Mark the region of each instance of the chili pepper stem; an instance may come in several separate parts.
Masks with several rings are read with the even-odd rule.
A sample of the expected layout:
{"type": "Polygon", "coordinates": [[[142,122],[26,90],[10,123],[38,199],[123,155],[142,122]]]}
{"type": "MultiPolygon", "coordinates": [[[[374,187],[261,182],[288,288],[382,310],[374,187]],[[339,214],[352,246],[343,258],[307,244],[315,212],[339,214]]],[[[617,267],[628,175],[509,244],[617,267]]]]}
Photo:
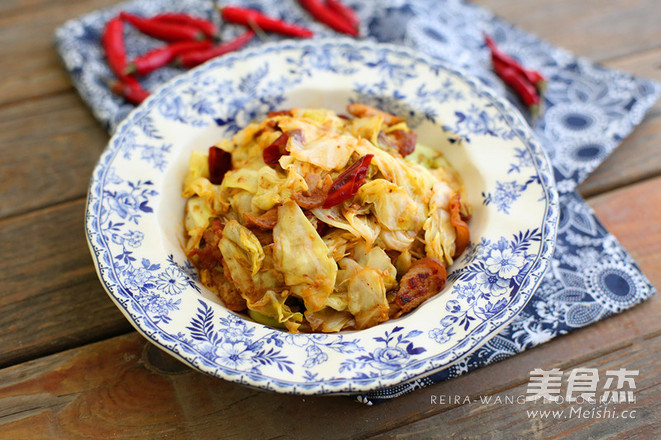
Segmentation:
{"type": "Polygon", "coordinates": [[[539,104],[534,104],[528,108],[532,118],[532,124],[533,126],[536,121],[536,120],[540,118],[543,112],[543,105],[541,100],[539,104]]]}
{"type": "Polygon", "coordinates": [[[124,75],[134,75],[137,71],[137,66],[133,63],[131,63],[127,65],[123,72],[124,75]]]}
{"type": "Polygon", "coordinates": [[[253,19],[249,19],[247,23],[248,23],[249,27],[253,30],[259,39],[263,42],[269,42],[271,41],[269,37],[264,31],[253,19]]]}
{"type": "Polygon", "coordinates": [[[128,76],[120,80],[116,79],[112,79],[105,77],[101,77],[101,79],[109,88],[112,92],[123,97],[127,101],[135,105],[139,105],[143,101],[149,96],[149,92],[143,88],[135,78],[128,76]]]}
{"type": "Polygon", "coordinates": [[[546,91],[548,84],[546,80],[539,80],[535,85],[540,94],[540,95],[544,93],[546,91]]]}

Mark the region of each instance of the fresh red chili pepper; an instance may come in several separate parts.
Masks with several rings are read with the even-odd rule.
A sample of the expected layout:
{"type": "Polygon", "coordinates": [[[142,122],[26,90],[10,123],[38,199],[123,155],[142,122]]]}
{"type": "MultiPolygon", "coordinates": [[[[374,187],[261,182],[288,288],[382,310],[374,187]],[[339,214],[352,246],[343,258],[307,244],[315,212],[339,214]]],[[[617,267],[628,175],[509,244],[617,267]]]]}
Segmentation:
{"type": "Polygon", "coordinates": [[[285,148],[289,139],[289,135],[286,131],[285,133],[283,133],[274,141],[267,147],[263,151],[263,159],[266,164],[272,167],[276,167],[281,156],[290,154],[285,148]]]}
{"type": "Polygon", "coordinates": [[[336,178],[332,184],[327,197],[322,207],[326,209],[330,208],[348,199],[357,193],[360,187],[363,185],[369,166],[374,155],[369,154],[360,158],[336,178]]]}
{"type": "Polygon", "coordinates": [[[347,19],[333,10],[320,0],[298,0],[302,7],[308,11],[316,20],[325,24],[335,30],[355,37],[359,35],[358,29],[353,26],[347,19]]]}
{"type": "Polygon", "coordinates": [[[345,18],[345,20],[355,28],[356,28],[360,25],[360,21],[356,15],[353,9],[348,6],[344,4],[339,0],[326,0],[327,6],[341,16],[345,18]]]}
{"type": "Polygon", "coordinates": [[[534,116],[538,115],[541,100],[535,88],[527,79],[527,78],[514,68],[499,61],[494,62],[494,71],[506,84],[512,88],[523,102],[529,109],[534,116]]]}
{"type": "Polygon", "coordinates": [[[193,67],[203,63],[213,58],[241,48],[250,42],[254,38],[255,34],[252,30],[248,30],[233,40],[226,42],[205,50],[188,52],[180,55],[175,59],[175,64],[181,67],[193,67]]]}
{"type": "Polygon", "coordinates": [[[150,51],[132,60],[124,70],[124,74],[130,74],[145,75],[166,65],[172,61],[175,57],[184,53],[199,50],[209,49],[212,45],[211,41],[179,41],[150,51]]]}
{"type": "Polygon", "coordinates": [[[199,41],[206,38],[204,32],[194,26],[175,23],[165,23],[141,17],[122,11],[120,14],[121,18],[128,22],[141,32],[152,37],[166,41],[195,40],[199,41]]]}
{"type": "Polygon", "coordinates": [[[543,91],[546,86],[546,79],[542,74],[534,70],[528,69],[524,67],[514,59],[500,50],[492,39],[487,35],[485,35],[485,41],[490,50],[492,57],[492,62],[495,63],[499,62],[513,68],[526,78],[526,80],[536,87],[539,91],[543,91]]]}
{"type": "Polygon", "coordinates": [[[205,34],[208,38],[212,39],[219,35],[219,29],[212,21],[198,17],[193,16],[183,13],[163,13],[150,18],[154,21],[166,23],[174,23],[196,27],[205,34]]]}
{"type": "Polygon", "coordinates": [[[264,31],[277,33],[288,36],[303,38],[308,38],[314,36],[313,32],[306,28],[272,17],[266,15],[257,10],[253,9],[238,7],[225,7],[221,9],[221,15],[224,21],[245,26],[256,26],[264,31]]]}
{"type": "Polygon", "coordinates": [[[129,76],[125,76],[121,80],[111,79],[104,79],[104,81],[114,93],[123,97],[128,101],[136,105],[140,104],[145,99],[149,96],[149,92],[145,90],[135,78],[129,76]]]}
{"type": "Polygon", "coordinates": [[[226,173],[227,172],[232,169],[231,154],[217,147],[213,146],[209,148],[208,160],[210,180],[212,184],[221,184],[226,173]]]}
{"type": "Polygon", "coordinates": [[[126,67],[126,55],[124,37],[123,33],[124,29],[124,23],[119,17],[115,17],[108,22],[105,27],[102,36],[102,43],[108,63],[111,68],[116,75],[121,78],[124,76],[124,71],[126,67]]]}

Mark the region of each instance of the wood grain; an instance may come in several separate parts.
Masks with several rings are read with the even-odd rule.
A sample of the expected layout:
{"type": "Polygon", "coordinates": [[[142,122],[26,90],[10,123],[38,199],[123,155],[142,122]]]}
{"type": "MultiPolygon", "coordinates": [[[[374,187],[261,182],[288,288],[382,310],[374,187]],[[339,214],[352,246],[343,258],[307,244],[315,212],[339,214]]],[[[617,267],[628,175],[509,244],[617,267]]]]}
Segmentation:
{"type": "Polygon", "coordinates": [[[95,272],[84,236],[83,220],[84,203],[77,201],[0,222],[0,241],[6,251],[0,255],[0,366],[8,365],[125,332],[131,329],[127,321],[103,291],[95,272]]]}
{"type": "MultiPolygon", "coordinates": [[[[661,101],[657,101],[638,127],[622,143],[609,158],[594,171],[579,188],[580,192],[586,197],[617,188],[626,184],[661,175],[661,101]]],[[[618,69],[623,71],[634,72],[638,75],[661,82],[661,49],[657,49],[630,56],[613,60],[604,64],[608,67],[618,69]]]]}
{"type": "MultiPolygon", "coordinates": [[[[85,438],[86,436],[113,435],[115,438],[137,438],[137,432],[148,438],[345,438],[346,433],[337,426],[352,426],[357,437],[367,437],[399,428],[393,433],[424,439],[436,426],[447,427],[457,434],[472,429],[479,434],[479,426],[491,426],[493,411],[506,412],[506,407],[484,408],[474,415],[471,409],[456,405],[430,405],[431,395],[469,395],[469,396],[521,393],[532,369],[558,367],[566,370],[580,365],[612,368],[615,358],[623,358],[625,368],[641,368],[639,399],[653,410],[655,403],[647,405],[648,400],[659,397],[658,388],[649,388],[648,383],[658,384],[658,353],[641,342],[653,339],[661,333],[661,299],[658,296],[625,312],[520,354],[502,362],[370,408],[341,397],[289,397],[248,389],[180,367],[167,357],[153,352],[153,347],[137,334],[125,335],[0,370],[0,429],[11,438],[40,438],[43,433],[67,438],[85,438]],[[472,418],[462,412],[470,409],[472,418]],[[410,424],[412,432],[402,427],[410,424]]],[[[661,195],[654,190],[661,182],[659,178],[598,197],[590,202],[606,226],[618,234],[624,246],[633,248],[643,270],[648,272],[653,283],[661,283],[661,273],[655,273],[654,268],[659,268],[661,228],[628,228],[629,224],[650,226],[650,216],[637,220],[635,208],[646,204],[661,209],[661,195]],[[615,210],[625,199],[633,209],[615,210]]],[[[525,424],[535,422],[519,418],[508,429],[531,429],[525,424]]],[[[563,423],[545,429],[575,429],[563,423]]],[[[639,434],[648,428],[632,425],[639,434]]],[[[506,417],[500,412],[493,417],[504,420],[506,417]]]]}
{"type": "Polygon", "coordinates": [[[56,2],[44,0],[20,0],[0,3],[0,73],[0,106],[28,99],[35,98],[72,89],[71,83],[55,50],[53,43],[55,29],[66,21],[99,8],[109,7],[118,2],[114,0],[93,0],[79,1],[69,0],[56,2]]]}
{"type": "Polygon", "coordinates": [[[661,177],[652,179],[589,199],[588,203],[592,206],[598,217],[610,232],[615,235],[636,261],[652,283],[657,288],[661,288],[661,224],[658,220],[661,215],[661,177]]]}
{"type": "Polygon", "coordinates": [[[37,101],[31,100],[0,109],[0,176],[0,200],[0,218],[25,212],[72,199],[78,199],[85,196],[93,168],[109,137],[84,106],[78,97],[70,92],[42,98],[37,101]]]}
{"type": "Polygon", "coordinates": [[[657,0],[585,0],[581,1],[563,0],[475,0],[474,3],[486,7],[502,18],[559,46],[595,61],[602,61],[660,47],[661,37],[661,12],[657,0]]]}
{"type": "MultiPolygon", "coordinates": [[[[107,136],[78,98],[55,52],[52,42],[54,29],[68,19],[92,10],[114,4],[111,0],[51,2],[40,0],[26,0],[4,4],[0,20],[0,116],[0,173],[5,177],[0,183],[0,218],[29,211],[36,208],[84,196],[91,170],[99,153],[107,142],[107,136]],[[32,197],[23,196],[29,190],[32,197]]],[[[659,111],[659,106],[636,132],[615,154],[613,161],[607,161],[581,189],[587,196],[618,186],[627,181],[635,181],[661,173],[661,147],[658,141],[659,111]],[[623,158],[627,166],[618,166],[623,158]]],[[[627,37],[635,47],[636,55],[607,64],[639,74],[647,74],[661,80],[658,68],[659,50],[644,52],[649,46],[648,31],[642,23],[637,31],[627,37]]],[[[545,19],[561,21],[597,21],[607,28],[615,18],[610,8],[576,8],[573,1],[554,2],[552,16],[545,19]],[[579,18],[586,13],[592,18],[579,18]]],[[[542,18],[537,11],[544,5],[528,8],[515,2],[506,8],[504,2],[483,0],[479,3],[494,9],[508,18],[530,21],[529,26],[536,26],[542,18]]],[[[560,37],[594,48],[606,47],[613,48],[613,44],[606,44],[595,35],[586,33],[577,25],[560,33],[548,35],[551,42],[563,45],[560,37]]],[[[648,3],[635,1],[633,7],[622,19],[627,29],[634,27],[633,15],[643,10],[648,3]]],[[[600,57],[588,52],[581,53],[596,59],[600,57]]]]}
{"type": "MultiPolygon", "coordinates": [[[[470,396],[471,402],[455,407],[420,422],[407,425],[370,439],[420,439],[443,438],[481,439],[510,439],[515,438],[538,439],[573,439],[642,438],[653,439],[661,430],[661,404],[659,384],[661,380],[661,366],[650,352],[661,351],[661,335],[648,339],[639,339],[624,348],[573,366],[571,368],[596,368],[601,378],[597,396],[602,394],[606,371],[619,369],[636,370],[640,372],[635,381],[635,403],[614,404],[564,403],[507,403],[509,396],[511,402],[515,402],[527,393],[527,382],[492,396],[494,403],[486,404],[482,393],[470,396]],[[565,413],[544,418],[540,415],[526,412],[535,411],[562,411],[565,413]],[[601,417],[589,416],[597,410],[601,411],[601,417]],[[582,415],[577,417],[577,409],[582,415]]],[[[562,395],[566,395],[568,370],[565,370],[564,383],[561,389],[562,395]]]]}
{"type": "MultiPolygon", "coordinates": [[[[74,91],[52,45],[54,29],[68,19],[119,2],[115,0],[7,0],[0,3],[0,232],[3,251],[0,261],[0,367],[14,365],[0,370],[0,438],[21,439],[58,438],[178,439],[309,438],[436,438],[440,437],[505,438],[544,436],[550,438],[653,438],[659,431],[660,396],[661,300],[658,295],[628,311],[498,363],[374,407],[363,406],[343,397],[284,396],[253,390],[200,374],[177,362],[131,331],[128,323],[104,293],[94,271],[83,234],[83,201],[91,170],[108,137],[74,91]],[[637,419],[629,422],[572,420],[557,422],[526,417],[522,409],[508,405],[430,405],[431,395],[510,396],[525,393],[530,369],[558,367],[567,370],[577,366],[640,369],[637,419]]],[[[506,19],[555,44],[615,68],[661,81],[661,11],[656,0],[476,0],[506,19]]],[[[661,190],[661,106],[659,102],[632,135],[580,188],[590,203],[607,228],[617,236],[655,286],[661,286],[661,190]]]]}

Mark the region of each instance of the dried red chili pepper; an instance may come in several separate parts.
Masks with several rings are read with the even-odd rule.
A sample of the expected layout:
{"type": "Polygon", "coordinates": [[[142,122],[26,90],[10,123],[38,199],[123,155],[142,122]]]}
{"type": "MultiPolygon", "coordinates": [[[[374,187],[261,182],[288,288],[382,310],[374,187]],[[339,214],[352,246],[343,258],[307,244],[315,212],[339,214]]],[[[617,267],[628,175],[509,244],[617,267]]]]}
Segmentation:
{"type": "Polygon", "coordinates": [[[542,74],[534,70],[528,69],[524,67],[513,58],[501,51],[494,42],[488,35],[485,35],[485,41],[490,50],[494,65],[499,62],[514,69],[526,78],[526,80],[539,90],[540,92],[546,89],[546,79],[542,74]]]}
{"type": "Polygon", "coordinates": [[[348,199],[357,193],[360,187],[363,185],[369,166],[374,155],[369,154],[362,157],[355,162],[346,170],[338,176],[331,186],[326,199],[322,207],[326,209],[330,208],[348,199]]]}
{"type": "Polygon", "coordinates": [[[323,237],[328,230],[330,229],[329,225],[322,221],[317,219],[317,221],[315,229],[319,236],[323,237]]]}
{"type": "Polygon", "coordinates": [[[204,32],[194,26],[175,23],[166,23],[144,18],[122,11],[120,14],[121,18],[128,22],[141,32],[152,37],[166,41],[195,40],[199,41],[203,40],[207,37],[204,32]]]}
{"type": "Polygon", "coordinates": [[[104,81],[114,93],[123,97],[128,101],[136,105],[138,105],[151,94],[143,88],[135,78],[126,75],[122,80],[110,79],[104,79],[104,81]]]}
{"type": "Polygon", "coordinates": [[[263,159],[266,164],[272,167],[276,167],[281,156],[290,154],[285,148],[289,139],[289,133],[283,133],[274,141],[267,147],[263,151],[263,159]]]}
{"type": "Polygon", "coordinates": [[[205,50],[188,52],[180,55],[175,59],[175,64],[182,67],[194,67],[216,57],[241,48],[250,42],[254,38],[255,34],[252,30],[248,30],[233,40],[226,42],[205,50]]]}
{"type": "Polygon", "coordinates": [[[327,6],[341,16],[345,18],[345,20],[355,28],[358,28],[360,24],[360,21],[356,15],[354,10],[348,6],[344,4],[339,0],[326,0],[327,6]]]}
{"type": "Polygon", "coordinates": [[[198,17],[193,16],[183,13],[163,13],[150,18],[154,21],[166,23],[174,23],[196,27],[205,34],[208,38],[212,39],[219,35],[219,29],[212,21],[198,17]]]}
{"type": "Polygon", "coordinates": [[[145,75],[166,65],[179,55],[188,52],[199,50],[209,49],[212,45],[211,41],[179,41],[150,51],[134,59],[128,64],[124,70],[124,74],[130,74],[145,75]]]}
{"type": "Polygon", "coordinates": [[[314,36],[313,32],[306,28],[295,24],[289,23],[279,19],[265,15],[258,10],[246,8],[229,6],[221,9],[221,16],[226,22],[248,26],[256,26],[266,32],[272,32],[288,36],[303,38],[308,38],[314,36]]]}
{"type": "Polygon", "coordinates": [[[494,62],[494,71],[504,82],[514,90],[522,101],[529,109],[533,116],[538,116],[540,109],[540,105],[541,101],[536,89],[526,78],[526,77],[514,68],[499,61],[494,62]]]}
{"type": "Polygon", "coordinates": [[[231,154],[217,147],[213,146],[209,148],[208,160],[210,180],[214,184],[221,184],[227,171],[231,170],[232,168],[231,154]]]}
{"type": "Polygon", "coordinates": [[[358,29],[353,26],[346,18],[339,14],[319,0],[298,0],[302,7],[308,11],[315,19],[324,24],[339,32],[347,34],[355,37],[359,35],[358,29]]]}
{"type": "Polygon", "coordinates": [[[123,33],[124,29],[124,24],[120,17],[115,17],[108,22],[105,27],[101,38],[106,57],[109,65],[115,74],[121,78],[124,76],[124,71],[126,67],[126,55],[124,37],[123,33]]]}

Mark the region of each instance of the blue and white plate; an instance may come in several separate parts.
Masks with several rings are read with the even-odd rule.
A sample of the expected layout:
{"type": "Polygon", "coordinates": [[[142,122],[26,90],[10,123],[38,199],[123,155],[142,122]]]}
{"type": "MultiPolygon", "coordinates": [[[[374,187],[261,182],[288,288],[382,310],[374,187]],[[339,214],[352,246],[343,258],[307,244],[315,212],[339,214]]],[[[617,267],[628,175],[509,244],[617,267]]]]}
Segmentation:
{"type": "Polygon", "coordinates": [[[523,309],[543,276],[553,252],[558,218],[558,199],[549,162],[520,115],[510,105],[474,79],[407,48],[341,39],[272,43],[216,59],[166,84],[124,120],[98,162],[90,185],[86,216],[87,237],[100,278],[113,301],[140,332],[160,347],[196,369],[227,380],[277,392],[303,394],[331,394],[364,392],[400,383],[443,369],[487,342],[523,309]],[[446,290],[403,317],[365,330],[335,334],[290,334],[263,326],[226,309],[214,295],[200,284],[182,249],[184,201],[180,194],[191,151],[203,150],[272,110],[300,107],[322,107],[342,112],[350,101],[360,101],[406,117],[418,132],[420,143],[440,148],[462,175],[474,213],[470,225],[472,244],[451,269],[446,290]]]}

